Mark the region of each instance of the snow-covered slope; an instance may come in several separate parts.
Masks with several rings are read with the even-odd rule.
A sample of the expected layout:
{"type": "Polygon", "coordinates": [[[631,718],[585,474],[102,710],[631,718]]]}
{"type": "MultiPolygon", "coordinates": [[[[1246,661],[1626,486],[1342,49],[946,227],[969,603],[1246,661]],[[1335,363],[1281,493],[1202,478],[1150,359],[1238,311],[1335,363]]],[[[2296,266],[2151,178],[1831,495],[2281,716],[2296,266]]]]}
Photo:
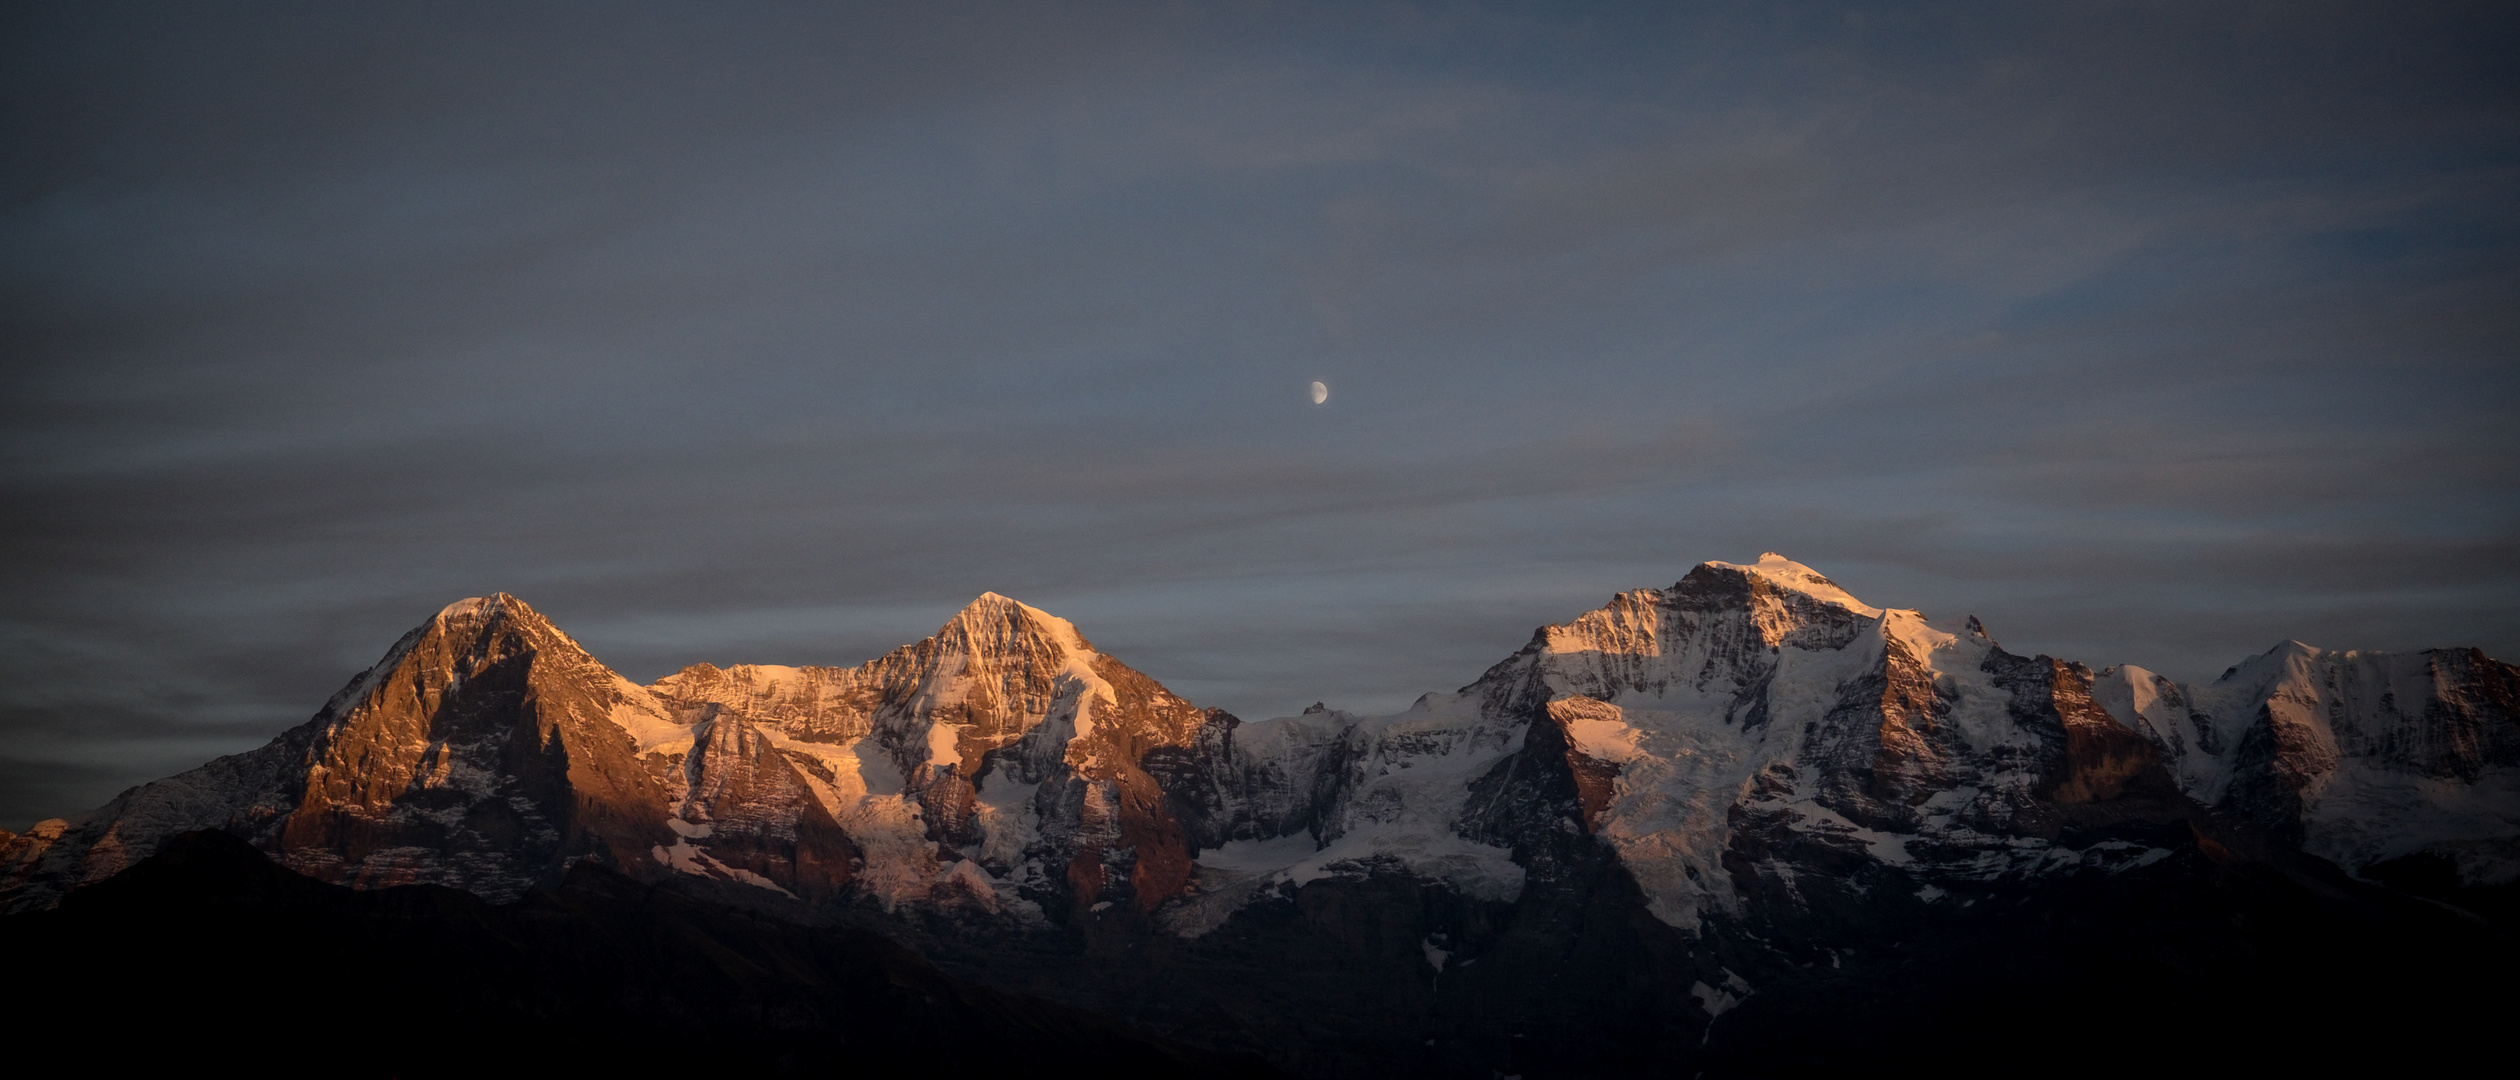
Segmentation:
{"type": "MultiPolygon", "coordinates": [[[[1148,908],[1182,894],[1190,876],[1190,846],[1177,815],[1145,768],[1152,754],[1193,745],[1216,718],[1093,648],[1069,622],[996,594],[984,594],[930,637],[855,668],[696,665],[656,683],[653,691],[705,725],[711,734],[692,775],[720,770],[719,733],[736,730],[790,762],[807,779],[780,802],[782,815],[826,815],[846,833],[863,864],[856,886],[885,906],[923,902],[1039,919],[1043,902],[1089,909],[1126,901],[1148,908]]],[[[677,807],[675,828],[686,837],[668,860],[681,869],[703,868],[725,842],[724,810],[696,799],[677,807]]]]}
{"type": "Polygon", "coordinates": [[[1705,563],[1669,589],[1631,591],[1567,624],[1542,628],[1527,647],[1468,688],[1489,714],[1556,726],[1580,797],[1584,828],[1611,846],[1642,887],[1656,916],[1692,929],[1706,913],[1738,911],[1744,889],[1794,892],[1797,863],[1777,853],[1805,846],[1943,884],[2035,875],[2064,866],[2131,863],[2144,853],[2060,845],[2057,806],[2115,796],[2150,754],[2090,706],[2086,673],[2070,665],[2006,654],[1974,623],[1937,627],[1918,612],[1869,607],[1807,567],[1770,553],[1753,564],[1705,563]]]}
{"type": "Polygon", "coordinates": [[[1203,768],[1179,770],[1204,785],[1167,784],[1182,801],[1272,827],[1203,834],[1198,894],[1171,911],[1170,927],[1193,935],[1212,928],[1270,884],[1301,884],[1327,875],[1402,872],[1447,883],[1467,895],[1509,900],[1548,863],[1554,836],[1581,835],[1607,844],[1637,881],[1657,918],[1693,930],[1708,913],[1738,913],[1745,892],[1794,896],[1815,851],[1868,865],[1940,895],[1968,884],[2142,865],[2159,851],[2110,837],[2065,837],[2071,806],[2119,797],[2157,763],[2153,749],[2112,722],[2089,698],[2089,673],[2075,665],[2005,653],[1973,621],[1938,628],[1916,612],[1869,607],[1809,568],[1770,553],[1754,564],[1705,563],[1670,589],[1623,592],[1603,608],[1537,632],[1529,645],[1456,694],[1429,695],[1401,715],[1359,718],[1332,711],[1238,726],[1203,768]]]}
{"type": "Polygon", "coordinates": [[[1508,901],[1520,894],[1526,874],[1509,847],[1461,827],[1477,781],[1523,747],[1523,725],[1484,709],[1467,694],[1426,694],[1401,714],[1361,717],[1329,709],[1234,726],[1228,739],[1198,748],[1206,753],[1161,773],[1168,796],[1204,811],[1191,816],[1198,872],[1190,894],[1163,914],[1162,924],[1190,937],[1206,932],[1258,896],[1328,877],[1402,873],[1445,883],[1467,896],[1508,901]]]}
{"type": "Polygon", "coordinates": [[[2209,685],[2181,685],[2138,667],[2109,668],[2099,678],[2094,694],[2116,719],[2160,748],[2190,797],[2291,839],[2307,851],[2357,873],[2403,858],[2432,857],[2447,860],[2465,885],[2500,885],[2520,881],[2520,671],[2469,649],[2400,654],[2330,651],[2288,641],[2234,667],[2209,685]]]}

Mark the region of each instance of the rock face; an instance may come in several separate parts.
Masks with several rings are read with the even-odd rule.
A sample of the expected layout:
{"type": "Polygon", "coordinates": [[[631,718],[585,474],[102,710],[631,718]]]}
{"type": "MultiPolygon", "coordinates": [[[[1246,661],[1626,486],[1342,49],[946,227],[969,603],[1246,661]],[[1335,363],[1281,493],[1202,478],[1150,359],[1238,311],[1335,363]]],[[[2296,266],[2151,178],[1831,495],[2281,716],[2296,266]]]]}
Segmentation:
{"type": "Polygon", "coordinates": [[[1094,647],[1064,620],[991,593],[927,638],[857,667],[694,666],[643,689],[610,672],[513,597],[460,602],[411,634],[310,721],[262,749],[129,792],[100,810],[5,841],[7,902],[29,909],[119,870],[178,830],[219,828],[324,881],[369,887],[423,881],[509,898],[584,863],[733,896],[796,919],[856,921],[911,942],[955,975],[1121,1015],[1198,1045],[1259,1054],[1299,1074],[1623,1074],[1693,1063],[1716,1075],[1845,1065],[1789,1034],[1819,1015],[1905,1016],[1848,1047],[1903,1045],[1969,1009],[2082,1009],[2162,983],[2267,1002],[2349,993],[2336,969],[2280,969],[2287,933],[2389,940],[2363,977],[2404,980],[2391,959],[2471,932],[2396,888],[2500,919],[2520,865],[2520,676],[2472,650],[2393,656],[2283,646],[2202,687],[2003,650],[1979,624],[1868,606],[1809,568],[1772,554],[1749,564],[1703,563],[1670,588],[1635,590],[1534,638],[1469,685],[1383,717],[1326,708],[1256,723],[1193,705],[1094,647]]]}
{"type": "Polygon", "coordinates": [[[1067,621],[990,593],[959,613],[934,636],[856,668],[696,665],[656,683],[654,693],[709,732],[693,770],[694,788],[670,825],[686,838],[673,851],[678,868],[724,861],[731,836],[752,844],[750,827],[729,828],[728,814],[768,814],[790,821],[832,822],[838,831],[795,832],[796,851],[822,850],[826,865],[857,864],[857,892],[887,907],[909,904],[976,910],[1024,922],[1122,903],[1148,911],[1184,894],[1196,849],[1181,817],[1148,770],[1200,744],[1203,735],[1234,724],[1227,715],[1197,708],[1090,645],[1067,621]],[[732,772],[720,744],[740,739],[757,761],[779,761],[796,781],[749,798],[705,798],[701,778],[732,772]]]}
{"type": "Polygon", "coordinates": [[[504,900],[587,859],[643,874],[648,850],[673,839],[662,818],[669,795],[657,752],[678,752],[692,737],[652,695],[609,670],[521,601],[503,594],[453,604],[400,640],[377,665],[352,680],[314,718],[261,748],[137,788],[80,818],[43,822],[11,845],[3,890],[12,909],[49,905],[67,888],[108,877],[152,853],[165,838],[189,830],[218,829],[245,838],[293,868],[322,880],[365,887],[433,882],[504,900]]]}
{"type": "Polygon", "coordinates": [[[2339,652],[2288,641],[2201,686],[2181,685],[2137,667],[2112,668],[2101,675],[2096,694],[2119,722],[2143,735],[2174,768],[2180,787],[2199,802],[2254,824],[2358,875],[2426,862],[2442,866],[2464,886],[2501,886],[2520,880],[2520,670],[2470,649],[2401,654],[2339,652]]]}
{"type": "Polygon", "coordinates": [[[1837,852],[1857,864],[1937,882],[1981,881],[2142,857],[2141,852],[2059,845],[2073,805],[2117,798],[2159,772],[2153,748],[2115,723],[2090,699],[2090,673],[2079,666],[2006,653],[1975,625],[1938,630],[1916,612],[1870,608],[1807,568],[1771,555],[1755,565],[1705,564],[1670,589],[1629,592],[1569,624],[1544,628],[1524,650],[1469,687],[1488,715],[1555,728],[1582,795],[1584,827],[1613,848],[1666,923],[1693,930],[1708,913],[1741,914],[1744,892],[1792,893],[1800,872],[1771,853],[1806,845],[1837,852]]]}

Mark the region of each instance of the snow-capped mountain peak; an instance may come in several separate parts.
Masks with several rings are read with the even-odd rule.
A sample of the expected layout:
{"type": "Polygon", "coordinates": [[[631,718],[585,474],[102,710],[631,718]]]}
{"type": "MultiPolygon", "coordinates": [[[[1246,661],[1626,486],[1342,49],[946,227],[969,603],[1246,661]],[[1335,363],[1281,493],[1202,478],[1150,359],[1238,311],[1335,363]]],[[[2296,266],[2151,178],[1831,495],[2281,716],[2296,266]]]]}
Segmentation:
{"type": "Polygon", "coordinates": [[[1879,618],[1882,610],[1865,604],[1832,581],[1811,568],[1773,552],[1765,552],[1754,563],[1744,564],[1710,561],[1703,566],[1755,575],[1770,585],[1802,594],[1820,602],[1835,605],[1868,618],[1879,618]]]}
{"type": "MultiPolygon", "coordinates": [[[[809,778],[796,787],[855,838],[864,870],[856,886],[889,904],[936,902],[1038,918],[1042,900],[1091,904],[1121,895],[1149,906],[1178,893],[1187,880],[1191,849],[1143,761],[1156,749],[1191,745],[1210,724],[1210,715],[1094,647],[1066,620],[991,591],[964,606],[931,636],[855,668],[691,667],[654,685],[658,694],[716,725],[749,725],[809,778]]],[[[696,851],[724,841],[720,832],[688,841],[696,851]]]]}
{"type": "Polygon", "coordinates": [[[2153,742],[2191,798],[2301,844],[2302,848],[2357,873],[2395,860],[2420,857],[2444,860],[2467,885],[2503,884],[2520,879],[2520,685],[2515,669],[2469,649],[2400,654],[2326,650],[2290,639],[2232,667],[2211,683],[2186,686],[2136,666],[2115,667],[2099,674],[2093,694],[2118,722],[2153,742]]]}
{"type": "Polygon", "coordinates": [[[49,902],[63,887],[112,875],[180,831],[214,827],[248,838],[302,873],[348,884],[441,883],[496,897],[512,896],[587,858],[626,866],[663,834],[661,783],[637,762],[643,752],[676,752],[690,743],[691,731],[652,695],[611,671],[521,600],[500,592],[451,603],[399,640],[378,663],[356,676],[311,719],[261,748],[126,792],[101,809],[64,822],[50,843],[17,851],[7,887],[17,904],[49,902]]]}

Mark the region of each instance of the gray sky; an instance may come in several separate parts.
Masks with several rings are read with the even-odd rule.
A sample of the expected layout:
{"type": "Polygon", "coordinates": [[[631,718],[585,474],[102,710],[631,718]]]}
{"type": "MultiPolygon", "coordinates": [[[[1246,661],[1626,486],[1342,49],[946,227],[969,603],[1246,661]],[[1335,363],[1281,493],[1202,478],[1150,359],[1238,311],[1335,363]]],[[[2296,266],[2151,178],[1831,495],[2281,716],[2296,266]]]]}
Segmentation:
{"type": "Polygon", "coordinates": [[[266,741],[449,600],[501,589],[525,597],[625,674],[647,681],[694,661],[855,664],[924,634],[985,589],[1068,616],[1101,647],[1188,696],[1256,719],[1313,702],[1380,711],[1468,681],[1549,623],[1713,560],[1785,552],[1874,603],[1980,616],[2010,648],[2201,678],[2288,637],[2339,649],[2472,645],[2520,659],[2520,77],[2520,20],[2509,5],[1199,5],[354,6],[13,4],[0,13],[0,828],[93,806],[123,787],[266,741]]]}

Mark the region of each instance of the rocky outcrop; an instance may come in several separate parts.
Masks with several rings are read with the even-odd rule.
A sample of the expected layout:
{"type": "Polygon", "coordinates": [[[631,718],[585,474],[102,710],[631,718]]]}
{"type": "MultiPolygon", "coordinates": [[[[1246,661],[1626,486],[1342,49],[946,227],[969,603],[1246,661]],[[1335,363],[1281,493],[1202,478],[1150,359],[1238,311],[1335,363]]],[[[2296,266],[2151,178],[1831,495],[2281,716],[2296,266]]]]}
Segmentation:
{"type": "MultiPolygon", "coordinates": [[[[1196,829],[1208,823],[1193,806],[1191,824],[1151,771],[1173,768],[1234,725],[1231,717],[1198,708],[1093,647],[1067,621],[989,593],[956,614],[937,634],[856,668],[692,667],[656,683],[654,693],[685,713],[751,733],[811,780],[762,796],[790,820],[832,820],[849,839],[800,844],[827,865],[855,864],[861,891],[886,905],[939,905],[1024,920],[1121,904],[1147,911],[1183,895],[1190,884],[1196,829]]],[[[692,859],[714,858],[723,840],[683,811],[692,859]]]]}
{"type": "Polygon", "coordinates": [[[794,761],[755,725],[736,716],[712,714],[695,727],[695,743],[683,764],[683,798],[665,823],[678,837],[664,853],[668,865],[731,877],[813,901],[844,899],[863,864],[862,852],[821,800],[812,796],[811,761],[794,761]]]}
{"type": "Polygon", "coordinates": [[[352,680],[314,718],[261,748],[134,789],[88,815],[41,823],[10,851],[4,891],[11,908],[48,905],[69,887],[117,874],[177,832],[214,828],[244,837],[297,870],[327,881],[370,887],[426,882],[453,886],[492,898],[512,897],[588,859],[632,872],[651,872],[647,852],[672,838],[662,821],[668,790],[639,756],[686,746],[690,735],[650,695],[606,668],[521,601],[503,594],[453,604],[400,640],[377,665],[352,680]]]}
{"type": "Polygon", "coordinates": [[[2520,883],[2520,671],[2471,649],[2402,654],[2334,651],[2288,642],[2232,668],[2210,684],[2182,685],[2131,665],[2101,673],[2095,696],[2118,724],[2149,742],[2169,763],[2181,788],[2197,800],[2358,874],[2402,860],[2438,860],[2465,886],[2496,887],[2520,883]]]}

